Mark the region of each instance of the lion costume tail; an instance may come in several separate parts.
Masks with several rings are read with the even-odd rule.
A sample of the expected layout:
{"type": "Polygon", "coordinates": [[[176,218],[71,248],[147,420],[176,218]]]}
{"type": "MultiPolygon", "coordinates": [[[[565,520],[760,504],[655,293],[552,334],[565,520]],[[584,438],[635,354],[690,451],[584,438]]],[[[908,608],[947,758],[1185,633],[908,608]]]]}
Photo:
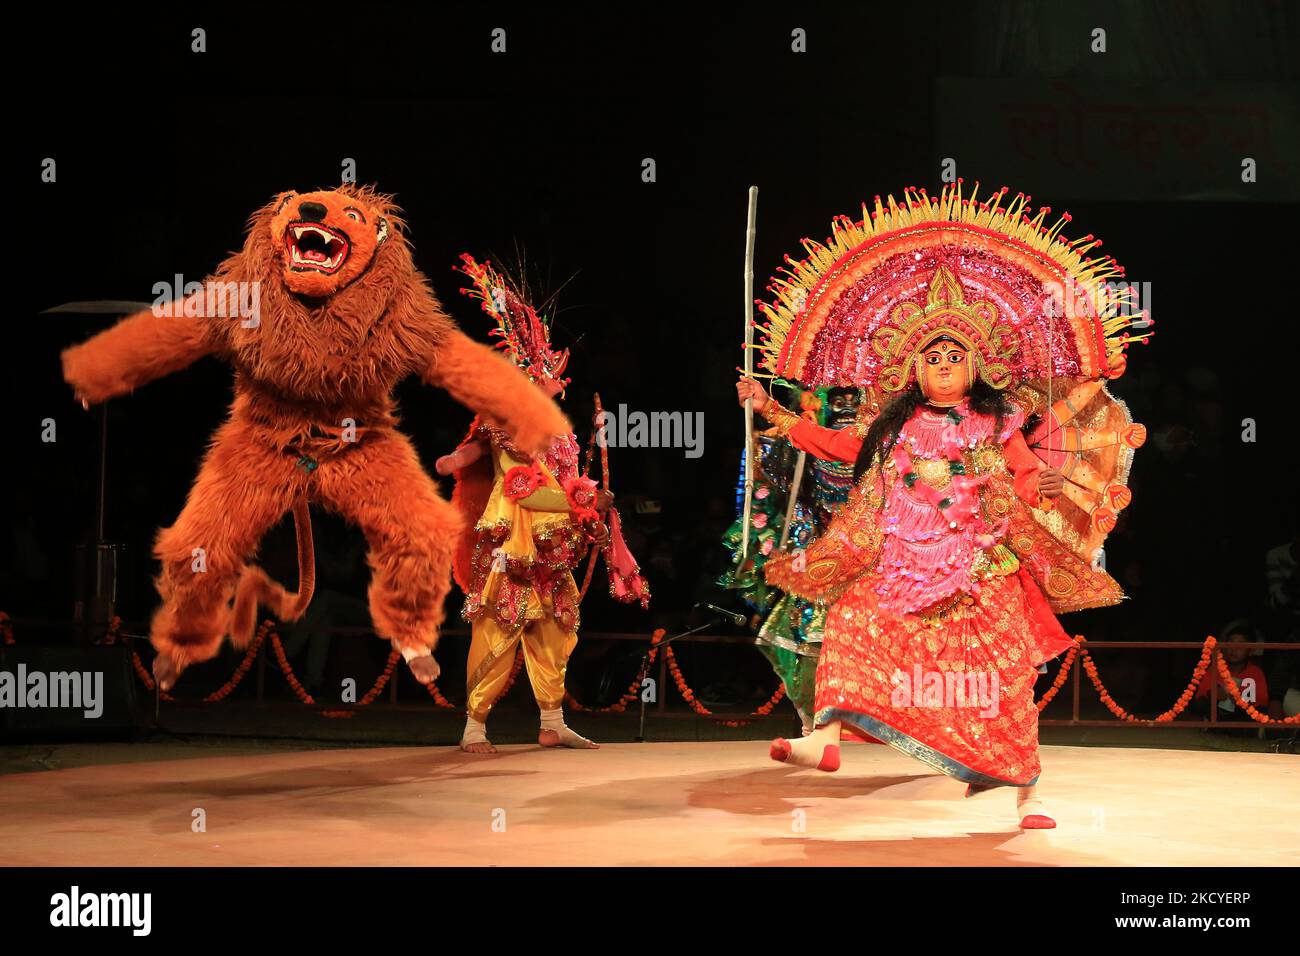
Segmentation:
{"type": "Polygon", "coordinates": [[[305,612],[313,597],[315,581],[314,548],[309,508],[305,498],[299,498],[294,504],[292,510],[294,521],[299,572],[299,590],[295,593],[288,593],[283,586],[274,581],[259,566],[247,565],[241,572],[231,613],[229,635],[234,646],[241,649],[247,647],[255,633],[258,605],[268,605],[279,620],[286,623],[296,621],[305,612]]]}

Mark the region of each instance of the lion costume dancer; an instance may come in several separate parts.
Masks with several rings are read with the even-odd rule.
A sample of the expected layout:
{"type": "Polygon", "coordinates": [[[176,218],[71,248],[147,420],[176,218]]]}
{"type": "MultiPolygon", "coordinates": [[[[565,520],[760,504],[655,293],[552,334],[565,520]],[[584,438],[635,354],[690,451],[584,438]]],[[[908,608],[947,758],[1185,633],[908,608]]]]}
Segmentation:
{"type": "Polygon", "coordinates": [[[1023,194],[1004,207],[1005,188],[983,203],[954,185],[935,198],[909,190],[901,206],[891,198],[857,223],[841,219],[826,246],[805,241],[810,256],[774,280],[779,301],[765,306],[767,339],[763,344],[768,370],[809,384],[858,384],[881,402],[866,434],[822,429],[773,405],[753,379],[742,379],[737,391],[773,413],[775,426],[813,455],[855,463],[858,485],[826,534],[803,554],[779,557],[765,568],[769,582],[810,600],[831,601],[816,680],[816,732],[799,742],[773,741],[772,758],[830,771],[838,768],[841,721],[967,783],[967,795],[1000,786],[1019,787],[1018,812],[1023,828],[1054,827],[1034,793],[1040,770],[1033,689],[1038,667],[1071,646],[1054,613],[1116,603],[1123,594],[1094,559],[1129,494],[1124,484],[1132,453],[1145,436],[1101,382],[1123,372],[1129,325],[1150,323],[1130,313],[1127,289],[1114,294],[1105,281],[1124,274],[1114,261],[1083,258],[1095,241],[1067,242],[1042,224],[1046,208],[1030,219],[1023,194]]]}
{"type": "MultiPolygon", "coordinates": [[[[537,457],[489,422],[475,420],[463,445],[437,462],[438,473],[457,475],[453,501],[465,516],[467,529],[457,553],[455,577],[467,596],[462,614],[473,626],[467,666],[467,719],[460,747],[469,753],[495,753],[486,733],[486,718],[509,680],[517,647],[522,643],[525,664],[541,714],[539,745],[594,749],[599,746],[568,727],[562,718],[567,662],[577,642],[580,594],[571,572],[593,543],[605,549],[612,596],[647,605],[650,593],[622,539],[609,493],[578,472],[579,445],[571,432],[560,436],[537,457]],[[608,529],[600,518],[609,515],[608,529]]],[[[475,284],[464,292],[476,298],[498,325],[491,332],[502,340],[498,343],[547,395],[559,395],[569,380],[562,378],[569,353],[551,350],[547,321],[529,304],[525,290],[465,254],[460,268],[475,284]]]]}
{"type": "Polygon", "coordinates": [[[241,647],[251,639],[259,601],[287,621],[301,615],[310,597],[312,574],[308,503],[321,504],[360,526],[367,539],[372,578],[368,597],[375,629],[397,647],[423,684],[437,677],[434,649],[461,522],[456,510],[439,496],[410,443],[398,430],[391,390],[406,375],[418,375],[510,433],[519,448],[539,452],[570,427],[557,407],[504,358],[458,331],[416,268],[392,199],[368,188],[346,187],[307,193],[283,192],[252,216],[243,249],[228,258],[200,292],[172,305],[165,316],[143,311],[63,354],[64,375],[84,404],[114,398],[212,353],[236,367],[234,400],[228,421],[218,429],[179,519],[158,535],[154,553],[162,565],[157,585],[163,601],[150,627],[159,685],[167,690],[186,666],[215,656],[225,635],[241,647]],[[292,509],[297,526],[300,562],[299,594],[289,594],[248,562],[266,531],[292,509]],[[251,315],[212,306],[227,289],[258,290],[251,315]]]}

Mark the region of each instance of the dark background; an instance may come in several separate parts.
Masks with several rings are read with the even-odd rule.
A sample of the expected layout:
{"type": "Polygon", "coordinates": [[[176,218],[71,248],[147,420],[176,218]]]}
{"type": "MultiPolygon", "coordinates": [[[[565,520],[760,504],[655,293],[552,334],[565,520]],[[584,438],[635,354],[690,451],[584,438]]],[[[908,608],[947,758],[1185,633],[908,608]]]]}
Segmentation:
{"type": "MultiPolygon", "coordinates": [[[[1264,611],[1264,551],[1296,537],[1294,461],[1296,184],[1295,6],[1287,3],[985,3],[672,11],[652,6],[424,12],[372,5],[295,13],[265,6],[187,14],[173,22],[124,14],[96,21],[42,15],[9,41],[43,68],[11,93],[24,213],[9,222],[23,255],[9,279],[17,294],[3,366],[9,428],[4,471],[12,482],[0,542],[0,608],[19,618],[71,617],[74,543],[93,538],[97,426],[61,381],[58,354],[106,322],[38,314],[71,299],[151,299],[154,282],[200,279],[241,242],[244,219],[277,190],[335,184],[343,157],[404,206],[417,261],[464,329],[483,339],[489,326],[450,269],[461,251],[508,260],[519,246],[543,286],[565,286],[553,340],[574,350],[566,409],[585,443],[594,389],[608,406],[705,413],[705,456],[689,461],[679,449],[612,449],[612,473],[634,549],[656,590],[652,618],[595,596],[583,609],[587,628],[626,631],[683,625],[726,561],[719,538],[731,520],[743,422],[732,389],[740,351],[746,188],[758,184],[757,290],[804,235],[823,239],[835,214],[858,215],[859,202],[912,185],[938,190],[941,159],[952,155],[966,183],[1006,184],[1075,217],[1067,235],[1098,234],[1135,280],[1152,283],[1156,338],[1130,353],[1130,373],[1111,387],[1152,430],[1131,478],[1136,499],[1108,543],[1108,564],[1134,599],[1122,607],[1072,616],[1066,626],[1091,638],[1198,640],[1243,613],[1276,630],[1264,611]],[[1131,139],[1099,120],[1084,149],[1072,142],[1029,156],[1002,141],[1007,90],[1048,102],[1112,102],[1129,117],[1157,119],[1168,99],[1204,100],[1261,120],[1248,153],[1259,160],[1258,183],[1240,183],[1240,147],[1215,129],[1190,146],[1131,139]],[[1109,52],[1090,54],[1090,30],[1107,28],[1109,52]],[[507,28],[508,53],[491,54],[489,30],[507,28]],[[808,30],[808,54],[790,52],[791,28],[808,30]],[[189,52],[192,27],[206,28],[208,53],[189,52]],[[57,184],[39,182],[40,161],[58,160],[57,184]],[[58,442],[40,441],[42,419],[56,419],[58,442]],[[641,182],[643,158],[656,159],[657,182],[641,182]],[[635,514],[638,499],[661,502],[659,515],[635,514]],[[1242,442],[1242,419],[1257,422],[1258,441],[1242,442]],[[1016,180],[995,160],[1012,155],[1016,180]]],[[[231,370],[211,358],[110,404],[107,539],[127,545],[119,613],[141,623],[155,604],[148,551],[156,529],[173,521],[230,398],[231,370]]],[[[428,466],[459,441],[471,414],[413,379],[397,389],[404,425],[428,466]]],[[[360,532],[319,516],[322,586],[365,600],[360,532]]],[[[281,580],[293,582],[292,535],[284,525],[268,537],[261,560],[281,580]]],[[[714,661],[720,672],[741,656],[763,670],[758,654],[732,647],[714,661]]]]}

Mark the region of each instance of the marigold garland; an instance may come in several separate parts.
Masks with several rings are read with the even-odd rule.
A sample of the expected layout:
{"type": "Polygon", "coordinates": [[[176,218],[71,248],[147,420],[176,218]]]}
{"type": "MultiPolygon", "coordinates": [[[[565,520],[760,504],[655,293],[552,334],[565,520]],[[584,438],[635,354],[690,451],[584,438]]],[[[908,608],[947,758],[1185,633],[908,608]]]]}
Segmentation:
{"type": "Polygon", "coordinates": [[[1300,714],[1284,718],[1272,718],[1259,712],[1253,705],[1242,698],[1239,687],[1232,676],[1227,662],[1221,654],[1216,655],[1219,674],[1225,687],[1237,705],[1243,709],[1255,722],[1263,724],[1282,725],[1293,725],[1300,724],[1300,714]]]}
{"type": "Polygon", "coordinates": [[[1056,695],[1067,679],[1080,648],[1080,644],[1085,639],[1081,636],[1076,636],[1077,643],[1068,651],[1062,662],[1055,680],[1036,705],[1038,712],[1042,711],[1056,695]]]}
{"type": "MultiPolygon", "coordinates": [[[[137,652],[133,650],[131,654],[131,659],[132,665],[138,677],[147,689],[152,692],[155,688],[155,683],[152,676],[144,666],[137,652]]],[[[173,701],[176,699],[166,692],[160,692],[161,699],[169,701],[173,701]]]]}
{"type": "Polygon", "coordinates": [[[272,648],[282,671],[291,688],[303,703],[311,706],[315,704],[315,700],[293,673],[288,661],[286,653],[278,634],[272,632],[271,637],[272,648]]]}
{"type": "Polygon", "coordinates": [[[1208,667],[1216,642],[1215,637],[1208,637],[1203,647],[1201,656],[1194,670],[1192,678],[1184,691],[1170,709],[1153,719],[1140,718],[1130,713],[1115,702],[1100,680],[1097,668],[1086,647],[1086,641],[1082,638],[1078,638],[1082,656],[1082,664],[1105,706],[1118,718],[1127,722],[1152,724],[1170,722],[1186,708],[1193,698],[1197,687],[1208,667]]]}
{"type": "MultiPolygon", "coordinates": [[[[589,707],[582,704],[566,691],[565,699],[570,708],[576,711],[592,713],[622,713],[626,711],[628,705],[639,697],[642,691],[639,674],[629,685],[628,690],[613,704],[600,707],[589,707]]],[[[649,653],[647,666],[653,665],[658,655],[658,648],[652,647],[649,653]]],[[[652,644],[657,643],[665,631],[659,629],[652,638],[652,644]]]]}
{"type": "Polygon", "coordinates": [[[374,702],[379,696],[393,675],[398,661],[401,657],[400,652],[394,649],[389,656],[384,669],[370,690],[357,701],[355,706],[366,706],[374,702]]]}
{"type": "Polygon", "coordinates": [[[434,701],[436,706],[441,708],[454,710],[458,708],[444,697],[437,685],[435,680],[424,686],[434,701]]]}
{"type": "MultiPolygon", "coordinates": [[[[259,628],[240,663],[227,681],[222,686],[200,699],[204,703],[211,703],[223,700],[236,688],[248,672],[271,626],[271,622],[265,621],[259,628]]],[[[132,650],[132,666],[147,689],[152,691],[155,687],[154,679],[142,662],[137,651],[132,650]]],[[[179,699],[163,690],[159,695],[162,700],[174,702],[179,699]]],[[[120,625],[120,618],[115,620],[120,625]]]]}
{"type": "MultiPolygon", "coordinates": [[[[715,721],[723,726],[736,727],[745,726],[754,718],[768,716],[785,695],[784,683],[780,684],[772,696],[752,713],[748,719],[741,720],[718,718],[706,707],[699,702],[682,675],[673,648],[665,645],[665,660],[670,673],[681,695],[696,714],[705,717],[714,717],[715,721]]],[[[665,633],[663,629],[657,629],[652,636],[652,644],[659,644],[665,633]]]]}
{"type": "MultiPolygon", "coordinates": [[[[516,650],[511,672],[496,700],[500,701],[507,695],[514,685],[525,663],[523,653],[522,645],[518,645],[516,650]]],[[[453,710],[464,710],[451,703],[442,693],[434,681],[425,686],[426,690],[434,700],[436,705],[441,708],[453,710]]]]}
{"type": "Polygon", "coordinates": [[[244,657],[229,680],[219,688],[204,698],[204,702],[213,702],[221,700],[228,696],[238,685],[250,669],[271,626],[270,621],[265,621],[261,626],[250,644],[244,657]]]}
{"type": "MultiPolygon", "coordinates": [[[[1207,637],[1189,683],[1170,709],[1154,718],[1139,718],[1121,707],[1106,690],[1086,645],[1086,637],[1075,635],[1075,645],[1067,653],[1053,683],[1036,704],[1040,713],[1063,687],[1077,656],[1104,704],[1113,715],[1126,722],[1151,724],[1171,722],[1189,706],[1213,659],[1223,686],[1234,701],[1254,722],[1262,725],[1289,726],[1300,724],[1300,714],[1278,719],[1265,715],[1244,698],[1225,658],[1217,650],[1217,638],[1207,637]]],[[[247,674],[268,634],[279,665],[295,694],[304,703],[313,706],[316,702],[294,675],[278,634],[271,631],[274,623],[266,619],[260,626],[239,665],[223,685],[201,699],[203,703],[219,702],[229,696],[247,674]]],[[[786,693],[783,685],[745,720],[720,719],[697,700],[681,672],[672,647],[665,647],[665,661],[684,700],[699,716],[712,717],[722,725],[736,727],[748,724],[752,718],[769,716],[786,693]]],[[[566,692],[565,700],[573,709],[593,713],[622,713],[640,693],[640,683],[635,679],[616,703],[603,707],[586,707],[566,692]]],[[[366,706],[377,700],[395,672],[400,654],[394,649],[377,681],[355,706],[366,706]]],[[[156,681],[133,649],[130,663],[147,690],[154,690],[156,681]]],[[[16,645],[10,615],[0,610],[0,644],[16,645]]],[[[106,633],[98,643],[109,646],[120,642],[121,617],[111,617],[106,633]]],[[[512,688],[525,662],[520,646],[501,698],[512,688]]],[[[425,687],[437,706],[446,709],[457,709],[432,682],[425,687]]],[[[651,635],[650,663],[655,660],[666,630],[659,628],[651,635]]],[[[353,711],[321,711],[326,716],[349,716],[353,711]]],[[[177,701],[169,692],[161,692],[161,700],[177,701]]]]}

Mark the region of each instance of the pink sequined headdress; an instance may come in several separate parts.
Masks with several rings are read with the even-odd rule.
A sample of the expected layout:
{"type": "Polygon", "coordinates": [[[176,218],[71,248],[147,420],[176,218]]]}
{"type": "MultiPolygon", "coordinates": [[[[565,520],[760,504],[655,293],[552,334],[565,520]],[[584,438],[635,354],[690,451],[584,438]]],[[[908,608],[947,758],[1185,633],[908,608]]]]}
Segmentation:
{"type": "Polygon", "coordinates": [[[1067,213],[1049,228],[1043,225],[1049,206],[1029,217],[1029,197],[1019,193],[1005,206],[1006,187],[985,200],[963,195],[960,181],[931,198],[925,190],[905,189],[903,203],[875,198],[873,211],[863,205],[861,221],[839,217],[826,244],[804,239],[805,259],[787,261],[768,287],[775,301],[761,302],[762,364],[768,371],[808,386],[854,386],[888,393],[900,391],[916,379],[917,355],[938,336],[946,333],[971,352],[981,379],[995,388],[1055,377],[1093,380],[1111,375],[1123,367],[1123,352],[1131,341],[1145,341],[1150,333],[1128,334],[1130,327],[1150,325],[1133,307],[1133,291],[1122,280],[1125,271],[1111,257],[1089,258],[1087,253],[1101,244],[1092,235],[1071,242],[1058,234],[1070,218],[1067,213]]]}
{"type": "Polygon", "coordinates": [[[499,340],[496,346],[506,352],[515,364],[536,380],[547,378],[566,386],[570,380],[562,378],[569,356],[568,349],[557,352],[550,347],[548,319],[539,314],[529,302],[526,292],[516,283],[498,273],[489,260],[479,264],[470,254],[461,254],[462,265],[455,268],[472,279],[473,287],[462,289],[463,293],[479,300],[484,311],[496,320],[496,326],[488,333],[499,340]]]}

